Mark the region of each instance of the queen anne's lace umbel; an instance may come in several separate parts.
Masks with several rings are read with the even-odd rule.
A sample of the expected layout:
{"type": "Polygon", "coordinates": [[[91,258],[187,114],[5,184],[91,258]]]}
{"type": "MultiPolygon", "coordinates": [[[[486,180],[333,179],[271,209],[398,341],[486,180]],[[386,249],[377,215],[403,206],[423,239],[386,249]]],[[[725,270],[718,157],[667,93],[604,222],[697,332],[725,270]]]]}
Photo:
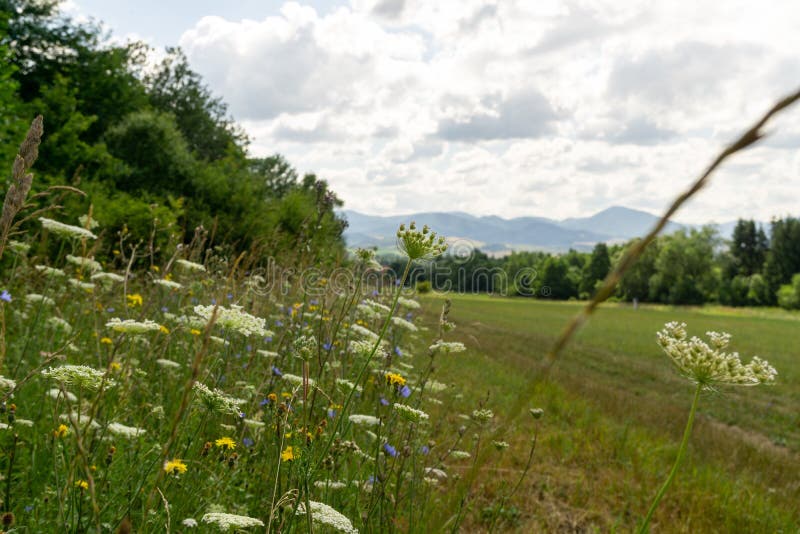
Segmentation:
{"type": "Polygon", "coordinates": [[[731,335],[727,333],[707,332],[710,344],[695,336],[688,338],[685,323],[669,322],[657,334],[658,343],[672,361],[680,373],[696,384],[701,385],[706,389],[712,389],[716,385],[734,385],[749,386],[774,383],[778,372],[766,361],[756,356],[747,364],[742,364],[738,352],[724,352],[731,340],[731,335]]]}

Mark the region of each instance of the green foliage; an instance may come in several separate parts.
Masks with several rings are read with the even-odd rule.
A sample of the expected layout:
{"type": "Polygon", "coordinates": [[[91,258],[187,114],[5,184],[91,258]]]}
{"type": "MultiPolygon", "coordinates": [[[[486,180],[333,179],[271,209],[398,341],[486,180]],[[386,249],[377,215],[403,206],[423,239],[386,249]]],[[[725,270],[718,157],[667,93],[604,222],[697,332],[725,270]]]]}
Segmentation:
{"type": "Polygon", "coordinates": [[[790,284],[781,285],[777,293],[777,302],[780,307],[786,309],[800,309],[800,273],[793,276],[790,284]]]}

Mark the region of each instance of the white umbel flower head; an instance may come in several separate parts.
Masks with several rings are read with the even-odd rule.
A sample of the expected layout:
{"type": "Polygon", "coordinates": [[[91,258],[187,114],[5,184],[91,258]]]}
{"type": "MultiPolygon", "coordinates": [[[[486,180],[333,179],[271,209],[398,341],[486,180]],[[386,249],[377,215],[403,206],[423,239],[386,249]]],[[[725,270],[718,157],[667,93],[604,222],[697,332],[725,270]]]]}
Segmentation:
{"type": "Polygon", "coordinates": [[[120,423],[113,422],[108,424],[107,429],[113,435],[125,438],[135,438],[146,433],[144,429],[124,425],[120,423]]]}
{"type": "Polygon", "coordinates": [[[371,415],[361,414],[351,414],[348,419],[352,423],[357,425],[370,426],[376,426],[380,423],[380,419],[376,417],[371,415]]]}
{"type": "Polygon", "coordinates": [[[155,285],[156,284],[166,288],[175,290],[180,289],[183,287],[180,283],[165,279],[158,279],[154,280],[155,285]]]}
{"type": "Polygon", "coordinates": [[[445,353],[455,353],[462,352],[466,350],[466,348],[463,343],[457,342],[446,342],[440,340],[435,343],[429,347],[429,351],[432,353],[440,352],[445,353]]]}
{"type": "Polygon", "coordinates": [[[66,273],[63,270],[56,268],[43,265],[36,265],[34,268],[45,276],[50,277],[65,277],[66,273]]]}
{"type": "Polygon", "coordinates": [[[141,321],[141,322],[129,319],[123,320],[117,318],[113,318],[105,324],[105,326],[114,330],[115,331],[130,334],[141,334],[158,331],[162,328],[158,323],[148,320],[141,321]]]}
{"type": "Polygon", "coordinates": [[[125,281],[125,277],[121,275],[114,273],[105,272],[102,272],[91,275],[91,280],[98,282],[105,283],[120,283],[125,281]]]}
{"type": "Polygon", "coordinates": [[[405,307],[409,309],[420,309],[420,304],[416,301],[412,299],[407,298],[400,296],[398,299],[398,304],[405,307]]]}
{"type": "Polygon", "coordinates": [[[16,383],[14,380],[10,379],[0,376],[0,392],[4,392],[13,391],[16,387],[16,383]]]}
{"type": "Polygon", "coordinates": [[[429,419],[429,415],[422,411],[400,403],[395,403],[392,408],[402,417],[407,420],[411,422],[417,422],[425,421],[429,419]]]}
{"type": "Polygon", "coordinates": [[[94,272],[102,270],[102,265],[96,261],[92,258],[79,256],[67,255],[66,260],[71,263],[82,269],[87,269],[94,272]]]}
{"type": "MultiPolygon", "coordinates": [[[[311,517],[314,524],[330,527],[340,532],[348,534],[357,534],[358,530],[354,528],[350,520],[345,516],[326,504],[313,501],[309,501],[311,517]]],[[[307,513],[305,503],[299,503],[297,511],[297,515],[304,515],[307,513]]]]}
{"type": "Polygon", "coordinates": [[[25,301],[32,304],[41,304],[51,306],[55,304],[53,299],[40,294],[32,293],[25,296],[25,301]]]}
{"type": "MultiPolygon", "coordinates": [[[[243,311],[241,306],[233,305],[229,308],[221,306],[216,307],[217,313],[216,324],[226,329],[234,330],[247,337],[254,336],[267,337],[273,334],[266,329],[266,320],[252,315],[243,311]]],[[[198,305],[194,307],[194,313],[203,318],[206,322],[210,321],[214,312],[215,306],[211,305],[207,306],[198,305]]]]}
{"type": "Polygon", "coordinates": [[[392,322],[395,327],[403,329],[412,332],[417,332],[418,328],[412,323],[400,317],[392,317],[392,322]]]}
{"type": "MultiPolygon", "coordinates": [[[[57,367],[52,367],[41,372],[44,377],[49,378],[66,385],[76,385],[83,388],[91,390],[98,390],[103,383],[105,374],[106,373],[84,365],[65,365],[57,367]]],[[[105,383],[106,387],[110,387],[116,384],[111,379],[105,379],[105,383]]]]}
{"type": "Polygon", "coordinates": [[[70,238],[78,238],[95,239],[98,237],[91,232],[83,228],[62,223],[48,218],[40,217],[39,220],[44,228],[49,231],[60,236],[70,238]]]}
{"type": "Polygon", "coordinates": [[[202,517],[201,522],[214,525],[223,531],[236,529],[240,529],[254,527],[263,527],[264,523],[261,520],[247,516],[225,513],[213,512],[215,513],[207,513],[202,517]]]}
{"type": "Polygon", "coordinates": [[[232,397],[217,389],[211,389],[198,381],[193,385],[193,389],[197,394],[200,401],[210,410],[216,411],[224,414],[239,415],[241,412],[240,406],[247,401],[232,397]]]}
{"type": "Polygon", "coordinates": [[[183,268],[188,271],[205,272],[206,268],[201,264],[193,262],[183,259],[178,259],[175,263],[183,268]]]}
{"type": "Polygon", "coordinates": [[[711,345],[696,337],[687,338],[685,323],[670,322],[666,324],[662,330],[657,333],[657,342],[670,358],[680,373],[694,383],[700,385],[705,389],[712,389],[716,385],[738,385],[749,386],[774,383],[778,372],[767,362],[756,356],[746,365],[741,362],[737,352],[728,353],[724,351],[730,343],[731,335],[726,333],[707,332],[711,345]]]}

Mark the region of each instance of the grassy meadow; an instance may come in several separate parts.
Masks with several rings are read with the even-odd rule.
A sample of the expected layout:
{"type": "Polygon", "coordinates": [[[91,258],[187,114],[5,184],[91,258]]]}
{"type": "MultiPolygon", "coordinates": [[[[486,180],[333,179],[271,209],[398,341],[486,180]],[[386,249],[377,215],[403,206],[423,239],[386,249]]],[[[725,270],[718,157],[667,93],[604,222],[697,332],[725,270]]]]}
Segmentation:
{"type": "MultiPolygon", "coordinates": [[[[544,408],[532,467],[519,490],[498,515],[506,520],[502,528],[522,532],[550,531],[581,532],[631,531],[638,523],[675,458],[692,397],[692,385],[675,371],[670,361],[656,343],[655,333],[669,320],[687,322],[689,335],[703,336],[709,329],[733,334],[732,347],[746,362],[754,354],[768,359],[780,373],[774,386],[720,388],[701,397],[689,450],[675,482],[657,511],[652,524],[653,532],[798,532],[800,525],[800,361],[796,355],[800,334],[800,316],[780,311],[750,309],[642,307],[635,311],[630,304],[607,304],[601,307],[542,380],[541,361],[568,320],[580,310],[581,304],[447,294],[452,300],[451,318],[460,326],[453,334],[469,348],[457,358],[438,361],[437,379],[467,385],[458,397],[465,410],[478,396],[497,412],[497,425],[508,425],[503,436],[512,445],[500,461],[483,466],[465,524],[468,530],[485,530],[497,506],[497,496],[514,482],[528,457],[527,439],[535,432],[534,421],[524,413],[511,422],[503,419],[523,390],[533,392],[529,405],[544,408]]],[[[423,299],[427,319],[434,320],[445,297],[436,294],[423,299]]]]}

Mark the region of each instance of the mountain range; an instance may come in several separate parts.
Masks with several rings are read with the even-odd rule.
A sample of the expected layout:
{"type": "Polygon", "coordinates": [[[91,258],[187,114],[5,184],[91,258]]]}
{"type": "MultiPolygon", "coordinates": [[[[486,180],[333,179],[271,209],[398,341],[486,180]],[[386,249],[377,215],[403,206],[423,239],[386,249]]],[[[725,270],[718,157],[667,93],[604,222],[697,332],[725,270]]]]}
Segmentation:
{"type": "MultiPolygon", "coordinates": [[[[496,216],[476,216],[461,212],[428,212],[405,215],[381,216],[368,215],[348,210],[342,212],[349,224],[344,234],[348,247],[378,247],[379,251],[388,251],[394,247],[396,231],[399,225],[413,220],[420,226],[426,224],[439,234],[447,237],[452,246],[458,243],[478,248],[491,255],[504,255],[512,251],[535,250],[562,252],[570,249],[589,251],[596,243],[604,242],[609,244],[623,242],[643,235],[653,227],[659,217],[647,212],[619,206],[614,206],[587,217],[572,218],[558,220],[541,217],[523,217],[507,219],[496,216]]],[[[730,237],[736,221],[716,225],[722,237],[730,237]]],[[[669,222],[663,233],[670,233],[680,229],[696,227],[692,225],[669,222]]]]}

